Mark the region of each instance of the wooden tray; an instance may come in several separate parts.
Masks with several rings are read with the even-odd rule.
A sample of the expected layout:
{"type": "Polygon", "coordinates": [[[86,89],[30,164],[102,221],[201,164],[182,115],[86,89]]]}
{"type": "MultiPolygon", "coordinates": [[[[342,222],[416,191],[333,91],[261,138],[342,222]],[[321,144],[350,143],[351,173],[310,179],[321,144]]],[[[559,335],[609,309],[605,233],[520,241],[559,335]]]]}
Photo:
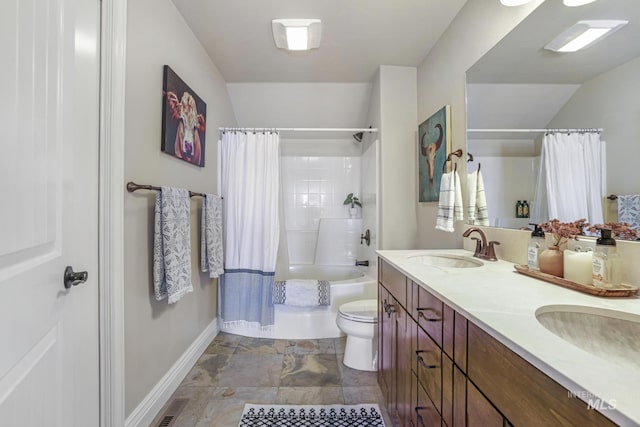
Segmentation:
{"type": "Polygon", "coordinates": [[[525,275],[539,279],[567,288],[592,295],[604,297],[628,297],[635,296],[638,292],[638,288],[634,286],[623,284],[619,286],[608,288],[602,288],[591,285],[583,284],[579,283],[538,271],[530,270],[527,265],[515,265],[514,267],[517,272],[525,275]]]}

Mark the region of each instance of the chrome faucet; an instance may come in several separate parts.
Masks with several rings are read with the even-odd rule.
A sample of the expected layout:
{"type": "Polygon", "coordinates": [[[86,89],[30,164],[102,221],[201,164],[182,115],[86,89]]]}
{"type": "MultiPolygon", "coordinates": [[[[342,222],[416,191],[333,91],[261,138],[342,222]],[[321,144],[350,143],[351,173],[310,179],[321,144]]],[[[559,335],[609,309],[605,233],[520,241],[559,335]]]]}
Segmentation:
{"type": "Polygon", "coordinates": [[[473,237],[472,240],[476,240],[476,246],[475,251],[473,256],[482,259],[490,261],[497,261],[497,258],[495,254],[495,249],[494,245],[499,245],[500,243],[496,241],[491,241],[487,243],[486,235],[484,233],[480,228],[475,227],[471,227],[463,233],[463,237],[469,237],[473,232],[477,232],[480,235],[480,239],[473,237]]]}
{"type": "Polygon", "coordinates": [[[367,260],[360,261],[356,260],[355,262],[355,266],[369,266],[369,261],[367,260]]]}

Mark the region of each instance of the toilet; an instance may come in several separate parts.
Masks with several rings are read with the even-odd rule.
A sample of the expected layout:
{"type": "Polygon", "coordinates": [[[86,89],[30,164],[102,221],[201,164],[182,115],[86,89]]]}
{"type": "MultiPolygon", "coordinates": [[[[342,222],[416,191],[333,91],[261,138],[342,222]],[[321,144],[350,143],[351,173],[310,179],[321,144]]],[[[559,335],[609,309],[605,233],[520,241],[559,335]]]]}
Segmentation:
{"type": "Polygon", "coordinates": [[[343,363],[347,366],[354,369],[366,371],[377,371],[377,325],[378,321],[377,316],[377,299],[365,299],[342,304],[339,309],[336,321],[338,327],[347,337],[343,363]]]}

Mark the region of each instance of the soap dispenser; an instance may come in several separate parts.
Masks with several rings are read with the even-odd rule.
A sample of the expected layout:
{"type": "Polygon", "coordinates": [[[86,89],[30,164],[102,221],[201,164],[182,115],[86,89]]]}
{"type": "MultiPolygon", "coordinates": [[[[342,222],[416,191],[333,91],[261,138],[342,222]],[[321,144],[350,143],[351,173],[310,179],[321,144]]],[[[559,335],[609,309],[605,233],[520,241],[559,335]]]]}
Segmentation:
{"type": "Polygon", "coordinates": [[[611,236],[612,229],[600,228],[601,237],[596,242],[596,247],[593,256],[593,285],[601,287],[611,287],[621,285],[621,259],[619,254],[617,253],[616,242],[611,236]]]}
{"type": "Polygon", "coordinates": [[[528,259],[527,263],[530,270],[539,271],[539,267],[538,260],[539,254],[547,248],[544,231],[536,224],[529,224],[534,226],[534,230],[531,234],[530,242],[528,248],[528,259]]]}

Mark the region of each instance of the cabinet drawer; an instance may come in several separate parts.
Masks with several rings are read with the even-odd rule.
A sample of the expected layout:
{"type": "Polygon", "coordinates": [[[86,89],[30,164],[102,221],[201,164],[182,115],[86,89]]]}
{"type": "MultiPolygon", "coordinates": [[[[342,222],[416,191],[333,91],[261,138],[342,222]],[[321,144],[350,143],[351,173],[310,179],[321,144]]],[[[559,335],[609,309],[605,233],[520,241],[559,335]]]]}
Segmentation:
{"type": "Polygon", "coordinates": [[[443,328],[442,351],[446,354],[452,359],[454,354],[454,317],[455,313],[453,309],[445,304],[443,304],[443,328]]]}
{"type": "Polygon", "coordinates": [[[383,285],[396,299],[402,307],[407,308],[407,280],[405,276],[385,261],[379,258],[380,272],[380,281],[383,285]]]}
{"type": "Polygon", "coordinates": [[[505,416],[514,425],[543,426],[568,425],[583,426],[615,426],[612,422],[595,410],[588,410],[587,405],[580,399],[570,397],[566,389],[472,323],[468,321],[468,377],[505,416]]]}
{"type": "Polygon", "coordinates": [[[438,412],[429,398],[425,390],[417,382],[416,376],[413,376],[413,383],[412,390],[417,394],[416,399],[411,401],[416,403],[411,414],[411,423],[417,427],[432,427],[441,426],[441,419],[438,412]]]}
{"type": "Polygon", "coordinates": [[[415,360],[414,364],[418,379],[419,384],[424,388],[433,402],[438,412],[441,412],[442,390],[442,352],[437,346],[422,329],[418,327],[418,340],[417,349],[414,354],[415,360]]]}
{"type": "Polygon", "coordinates": [[[442,347],[443,321],[443,303],[437,298],[423,288],[419,286],[417,305],[415,309],[416,315],[416,319],[418,323],[429,335],[436,343],[440,347],[442,347]]]}

